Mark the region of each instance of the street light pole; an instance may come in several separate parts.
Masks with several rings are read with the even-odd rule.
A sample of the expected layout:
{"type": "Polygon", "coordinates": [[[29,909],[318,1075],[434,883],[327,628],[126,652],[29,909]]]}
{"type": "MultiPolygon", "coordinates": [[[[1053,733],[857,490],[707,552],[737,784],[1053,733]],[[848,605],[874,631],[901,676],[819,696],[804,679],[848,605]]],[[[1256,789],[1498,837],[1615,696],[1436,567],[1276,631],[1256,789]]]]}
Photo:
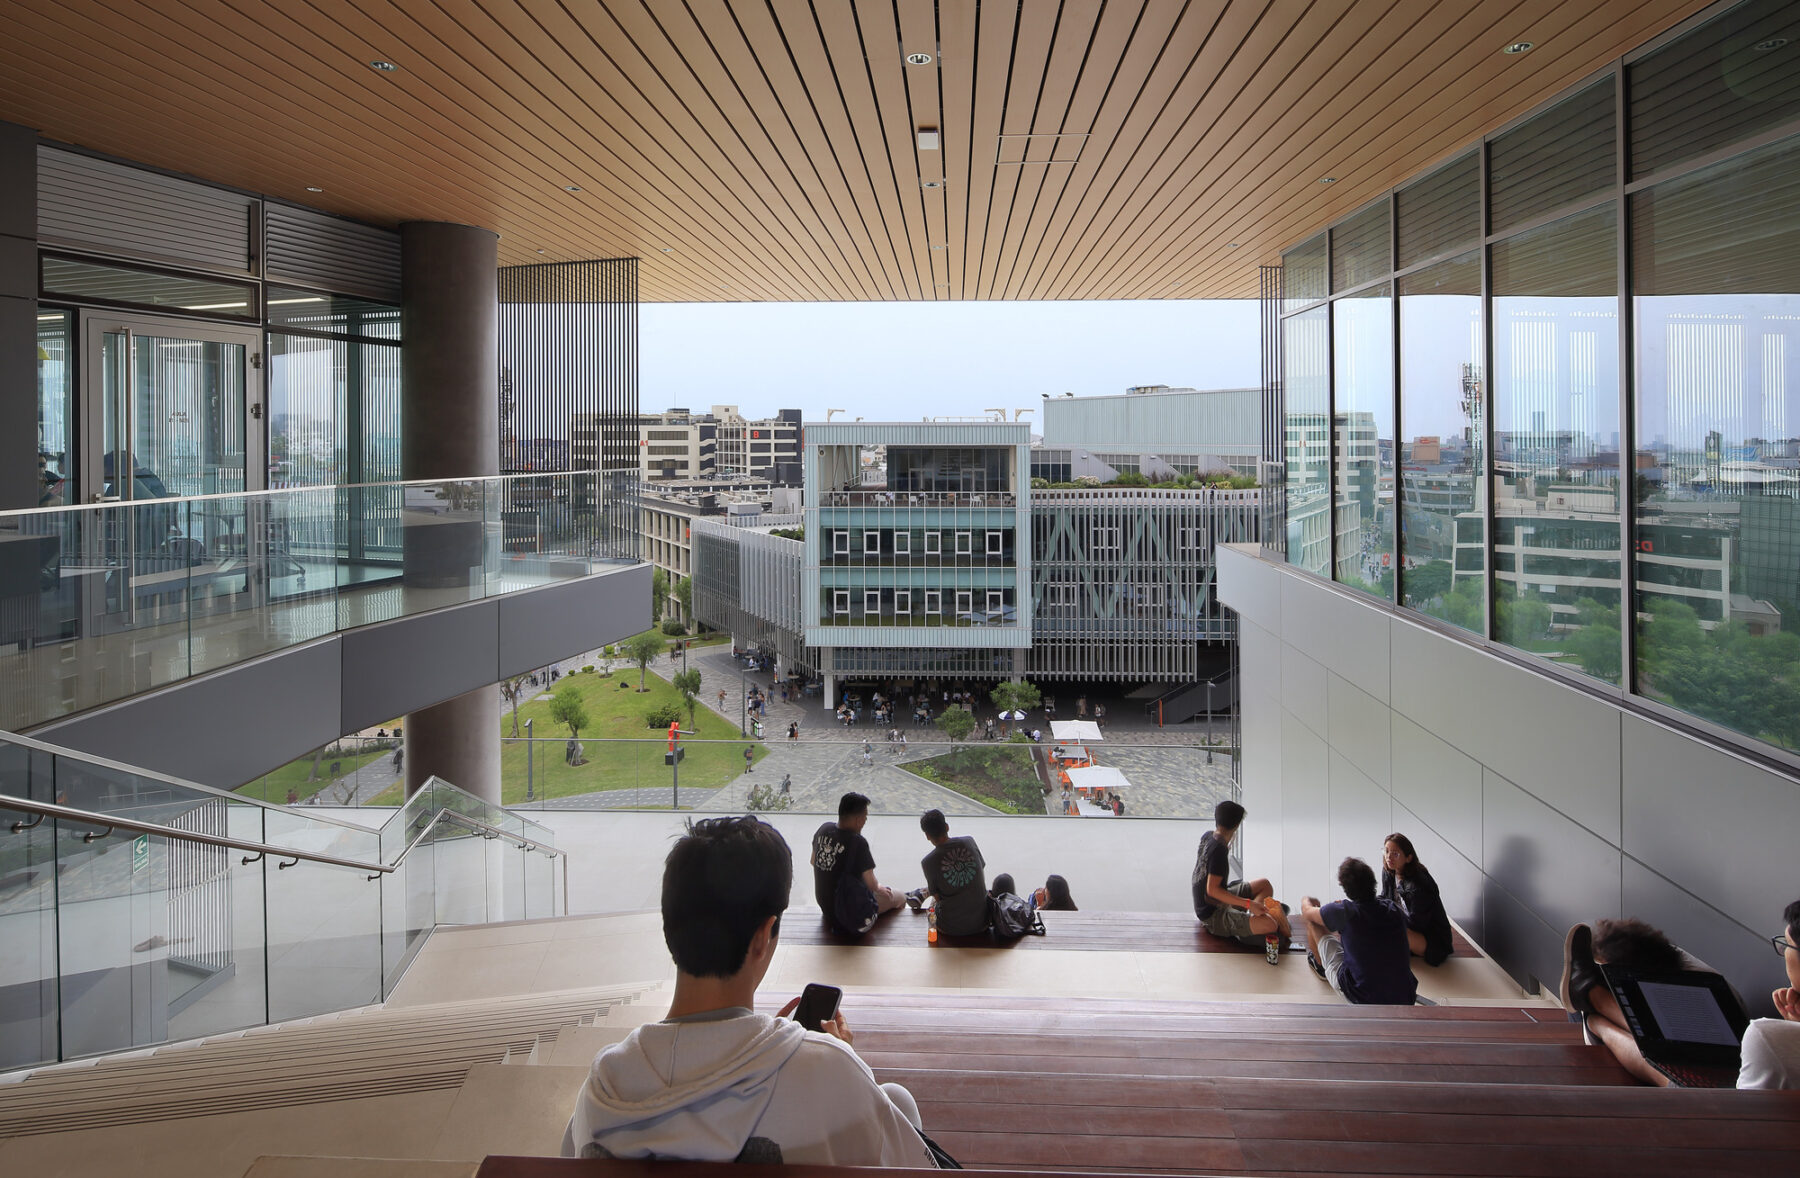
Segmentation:
{"type": "Polygon", "coordinates": [[[747,736],[747,680],[744,672],[740,669],[740,736],[747,736]]]}
{"type": "Polygon", "coordinates": [[[528,769],[527,792],[526,799],[529,803],[533,799],[533,756],[534,742],[532,738],[533,720],[528,718],[524,723],[526,733],[527,745],[528,769]]]}

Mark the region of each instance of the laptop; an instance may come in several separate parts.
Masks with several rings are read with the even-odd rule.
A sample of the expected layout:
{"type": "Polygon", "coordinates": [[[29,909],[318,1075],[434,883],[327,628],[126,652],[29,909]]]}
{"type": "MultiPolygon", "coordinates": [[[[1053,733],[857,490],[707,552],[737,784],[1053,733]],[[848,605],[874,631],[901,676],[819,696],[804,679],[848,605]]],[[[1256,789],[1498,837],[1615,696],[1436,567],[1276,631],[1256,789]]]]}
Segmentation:
{"type": "Polygon", "coordinates": [[[1603,975],[1645,1060],[1680,1087],[1734,1088],[1740,1068],[1740,1044],[1749,1022],[1728,982],[1719,974],[1690,971],[1661,973],[1641,972],[1619,966],[1602,965],[1603,975]]]}

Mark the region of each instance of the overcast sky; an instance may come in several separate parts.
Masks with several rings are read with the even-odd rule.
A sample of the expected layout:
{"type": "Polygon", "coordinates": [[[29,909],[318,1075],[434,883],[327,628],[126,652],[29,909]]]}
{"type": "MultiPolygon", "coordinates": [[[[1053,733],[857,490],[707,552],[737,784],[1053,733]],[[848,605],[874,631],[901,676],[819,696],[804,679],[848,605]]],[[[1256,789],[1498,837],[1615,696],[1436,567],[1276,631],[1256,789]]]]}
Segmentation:
{"type": "MultiPolygon", "coordinates": [[[[1134,385],[1157,384],[1203,388],[1248,387],[1260,384],[1257,303],[1247,300],[1110,302],[976,302],[643,304],[640,309],[640,409],[650,413],[677,406],[702,411],[714,404],[736,404],[747,417],[765,417],[782,408],[800,408],[806,420],[822,420],[830,407],[872,420],[914,420],[931,415],[979,415],[987,407],[1025,408],[1039,405],[1042,393],[1117,394],[1134,385]]],[[[1041,428],[1039,413],[1024,419],[1041,428]]]]}

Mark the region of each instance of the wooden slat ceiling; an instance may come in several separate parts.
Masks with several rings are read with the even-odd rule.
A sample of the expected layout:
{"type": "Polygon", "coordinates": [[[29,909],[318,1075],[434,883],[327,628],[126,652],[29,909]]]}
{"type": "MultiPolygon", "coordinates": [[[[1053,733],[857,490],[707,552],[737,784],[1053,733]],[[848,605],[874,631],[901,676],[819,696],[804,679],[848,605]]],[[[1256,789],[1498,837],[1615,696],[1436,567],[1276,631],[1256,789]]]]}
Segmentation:
{"type": "Polygon", "coordinates": [[[636,254],[647,301],[1254,297],[1257,268],[1294,240],[1505,122],[1704,6],[1697,0],[533,0],[2,0],[0,119],[33,125],[48,138],[388,225],[406,219],[454,220],[499,230],[503,264],[636,254]],[[942,148],[918,151],[915,132],[937,127],[942,148]],[[1517,39],[1537,44],[1523,56],[1500,53],[1517,39]]]}

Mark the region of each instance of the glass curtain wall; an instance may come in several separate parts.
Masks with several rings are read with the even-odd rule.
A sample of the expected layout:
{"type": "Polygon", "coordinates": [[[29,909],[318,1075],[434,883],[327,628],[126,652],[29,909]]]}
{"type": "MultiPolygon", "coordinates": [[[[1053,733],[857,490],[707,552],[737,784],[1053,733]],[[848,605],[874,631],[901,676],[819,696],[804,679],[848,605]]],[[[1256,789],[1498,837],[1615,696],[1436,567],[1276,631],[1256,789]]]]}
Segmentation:
{"type": "Polygon", "coordinates": [[[1282,312],[1290,562],[1585,679],[1780,749],[1800,753],[1800,7],[1777,0],[1749,0],[1636,54],[1478,146],[1286,252],[1282,312]]]}
{"type": "Polygon", "coordinates": [[[67,503],[75,485],[75,462],[76,454],[73,351],[74,313],[69,311],[44,309],[37,314],[36,342],[38,413],[38,452],[39,490],[38,506],[61,506],[67,503]]]}

